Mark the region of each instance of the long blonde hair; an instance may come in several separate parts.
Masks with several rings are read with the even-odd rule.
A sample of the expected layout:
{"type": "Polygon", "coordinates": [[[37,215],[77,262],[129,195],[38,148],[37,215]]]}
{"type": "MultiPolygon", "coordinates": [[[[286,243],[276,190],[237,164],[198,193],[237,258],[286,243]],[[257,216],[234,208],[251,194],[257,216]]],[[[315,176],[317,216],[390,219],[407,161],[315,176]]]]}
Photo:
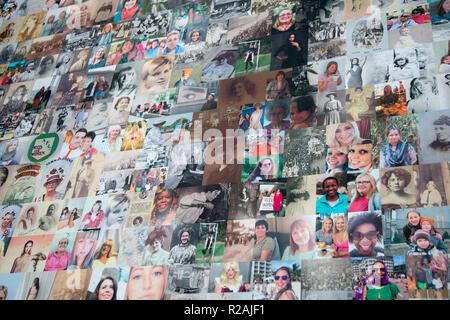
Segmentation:
{"type": "Polygon", "coordinates": [[[228,262],[224,264],[220,278],[219,277],[219,282],[221,285],[225,285],[227,282],[228,276],[227,278],[227,273],[230,268],[234,270],[235,272],[234,280],[239,281],[240,281],[240,273],[239,264],[236,262],[228,262]]]}
{"type": "Polygon", "coordinates": [[[343,219],[345,227],[344,226],[343,235],[343,241],[347,240],[348,238],[348,225],[346,220],[344,216],[342,215],[340,216],[339,216],[335,219],[333,227],[333,234],[335,234],[339,233],[339,232],[336,227],[337,221],[339,219],[343,219]]]}
{"type": "Polygon", "coordinates": [[[337,141],[336,136],[336,131],[339,125],[342,125],[348,123],[353,127],[353,134],[352,145],[355,144],[359,144],[361,140],[360,135],[360,133],[357,125],[356,122],[343,122],[343,123],[332,125],[327,126],[326,135],[326,144],[330,147],[341,147],[340,143],[337,141]]]}

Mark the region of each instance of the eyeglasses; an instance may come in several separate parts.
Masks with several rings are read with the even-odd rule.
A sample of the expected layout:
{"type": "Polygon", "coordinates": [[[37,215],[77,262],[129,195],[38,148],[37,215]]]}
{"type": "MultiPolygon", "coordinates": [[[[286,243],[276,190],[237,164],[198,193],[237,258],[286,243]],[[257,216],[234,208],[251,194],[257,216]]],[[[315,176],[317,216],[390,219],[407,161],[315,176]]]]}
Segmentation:
{"type": "Polygon", "coordinates": [[[373,240],[377,238],[378,232],[376,231],[369,231],[371,232],[364,233],[364,234],[359,232],[355,232],[351,235],[353,235],[353,239],[358,241],[364,239],[362,238],[366,238],[369,240],[373,240]]]}
{"type": "Polygon", "coordinates": [[[281,278],[283,280],[287,280],[288,278],[288,276],[287,275],[279,276],[278,275],[274,276],[275,281],[276,280],[279,280],[281,278]]]}
{"type": "Polygon", "coordinates": [[[370,181],[357,181],[356,184],[358,185],[359,183],[359,185],[363,184],[367,185],[365,184],[370,184],[370,181]]]}
{"type": "Polygon", "coordinates": [[[410,17],[410,15],[402,15],[401,18],[406,18],[410,17]]]}

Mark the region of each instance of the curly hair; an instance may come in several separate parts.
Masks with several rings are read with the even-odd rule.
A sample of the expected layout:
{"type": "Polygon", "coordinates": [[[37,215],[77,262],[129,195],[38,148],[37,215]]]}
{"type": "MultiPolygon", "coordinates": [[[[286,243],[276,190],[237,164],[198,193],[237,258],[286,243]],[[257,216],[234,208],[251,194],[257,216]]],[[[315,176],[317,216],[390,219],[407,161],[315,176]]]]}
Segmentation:
{"type": "Polygon", "coordinates": [[[405,181],[405,186],[406,186],[410,183],[411,179],[411,175],[407,170],[400,168],[396,168],[385,172],[381,178],[381,183],[387,187],[389,178],[390,178],[392,174],[394,174],[400,179],[405,181]]]}
{"type": "Polygon", "coordinates": [[[244,86],[248,94],[254,96],[256,87],[256,85],[248,79],[244,77],[240,77],[242,78],[236,78],[233,80],[232,81],[229,88],[229,94],[232,96],[234,96],[234,88],[238,83],[242,83],[244,86]]]}
{"type": "Polygon", "coordinates": [[[168,236],[165,228],[161,226],[159,226],[154,228],[154,230],[150,232],[145,243],[146,247],[147,245],[151,245],[157,241],[158,241],[162,242],[163,238],[168,236]]]}
{"type": "Polygon", "coordinates": [[[349,220],[349,224],[348,231],[350,240],[353,241],[353,234],[357,227],[358,227],[363,224],[371,224],[375,227],[377,232],[378,232],[377,237],[379,240],[382,238],[383,234],[382,220],[381,215],[375,212],[363,212],[363,213],[356,215],[352,216],[349,220]]]}

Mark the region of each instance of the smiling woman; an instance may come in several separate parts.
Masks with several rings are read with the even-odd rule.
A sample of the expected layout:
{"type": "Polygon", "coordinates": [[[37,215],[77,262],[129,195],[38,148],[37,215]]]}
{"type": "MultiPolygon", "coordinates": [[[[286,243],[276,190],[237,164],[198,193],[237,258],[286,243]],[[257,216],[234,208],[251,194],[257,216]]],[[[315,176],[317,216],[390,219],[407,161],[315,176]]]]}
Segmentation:
{"type": "Polygon", "coordinates": [[[178,201],[176,191],[169,189],[162,189],[157,191],[155,195],[150,225],[153,226],[162,225],[166,225],[171,223],[175,216],[178,205],[178,201]]]}
{"type": "Polygon", "coordinates": [[[172,71],[174,60],[174,56],[167,56],[165,57],[160,57],[147,60],[143,66],[140,84],[139,83],[138,93],[153,91],[158,91],[166,89],[169,83],[170,78],[172,71]]]}
{"type": "Polygon", "coordinates": [[[325,192],[325,195],[316,201],[316,213],[320,215],[321,217],[325,216],[329,216],[334,213],[346,213],[348,208],[348,197],[338,192],[339,184],[338,179],[334,177],[326,177],[322,184],[323,191],[325,192]]]}
{"type": "Polygon", "coordinates": [[[97,284],[96,288],[91,297],[90,300],[116,300],[117,290],[117,283],[115,279],[109,276],[104,278],[97,284]]]}

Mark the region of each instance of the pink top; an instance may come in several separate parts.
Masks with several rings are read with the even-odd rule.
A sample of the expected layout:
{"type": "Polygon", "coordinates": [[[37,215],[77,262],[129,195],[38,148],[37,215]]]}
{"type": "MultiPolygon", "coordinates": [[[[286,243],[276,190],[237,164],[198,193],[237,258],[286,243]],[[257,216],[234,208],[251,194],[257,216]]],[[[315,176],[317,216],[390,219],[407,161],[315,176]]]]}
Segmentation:
{"type": "Polygon", "coordinates": [[[99,228],[101,223],[102,222],[104,217],[104,213],[103,210],[100,210],[100,211],[95,219],[96,220],[92,220],[92,213],[90,212],[88,212],[83,220],[83,224],[84,223],[87,221],[89,221],[89,223],[83,226],[84,229],[88,229],[99,228]]]}
{"type": "Polygon", "coordinates": [[[67,268],[70,257],[70,253],[66,252],[62,253],[60,257],[58,258],[55,252],[51,252],[48,256],[46,264],[44,270],[45,271],[65,270],[67,268]]]}
{"type": "MultiPolygon", "coordinates": [[[[348,238],[343,242],[345,243],[340,244],[333,234],[333,242],[336,246],[336,252],[349,251],[349,245],[348,238]]],[[[344,256],[339,256],[339,258],[348,257],[350,256],[348,254],[344,256]]]]}
{"type": "Polygon", "coordinates": [[[348,209],[348,212],[359,212],[368,211],[369,201],[366,197],[361,197],[356,200],[352,202],[348,209]]]}
{"type": "Polygon", "coordinates": [[[273,201],[273,207],[274,211],[280,211],[282,206],[282,193],[280,192],[279,194],[275,193],[273,201]]]}

